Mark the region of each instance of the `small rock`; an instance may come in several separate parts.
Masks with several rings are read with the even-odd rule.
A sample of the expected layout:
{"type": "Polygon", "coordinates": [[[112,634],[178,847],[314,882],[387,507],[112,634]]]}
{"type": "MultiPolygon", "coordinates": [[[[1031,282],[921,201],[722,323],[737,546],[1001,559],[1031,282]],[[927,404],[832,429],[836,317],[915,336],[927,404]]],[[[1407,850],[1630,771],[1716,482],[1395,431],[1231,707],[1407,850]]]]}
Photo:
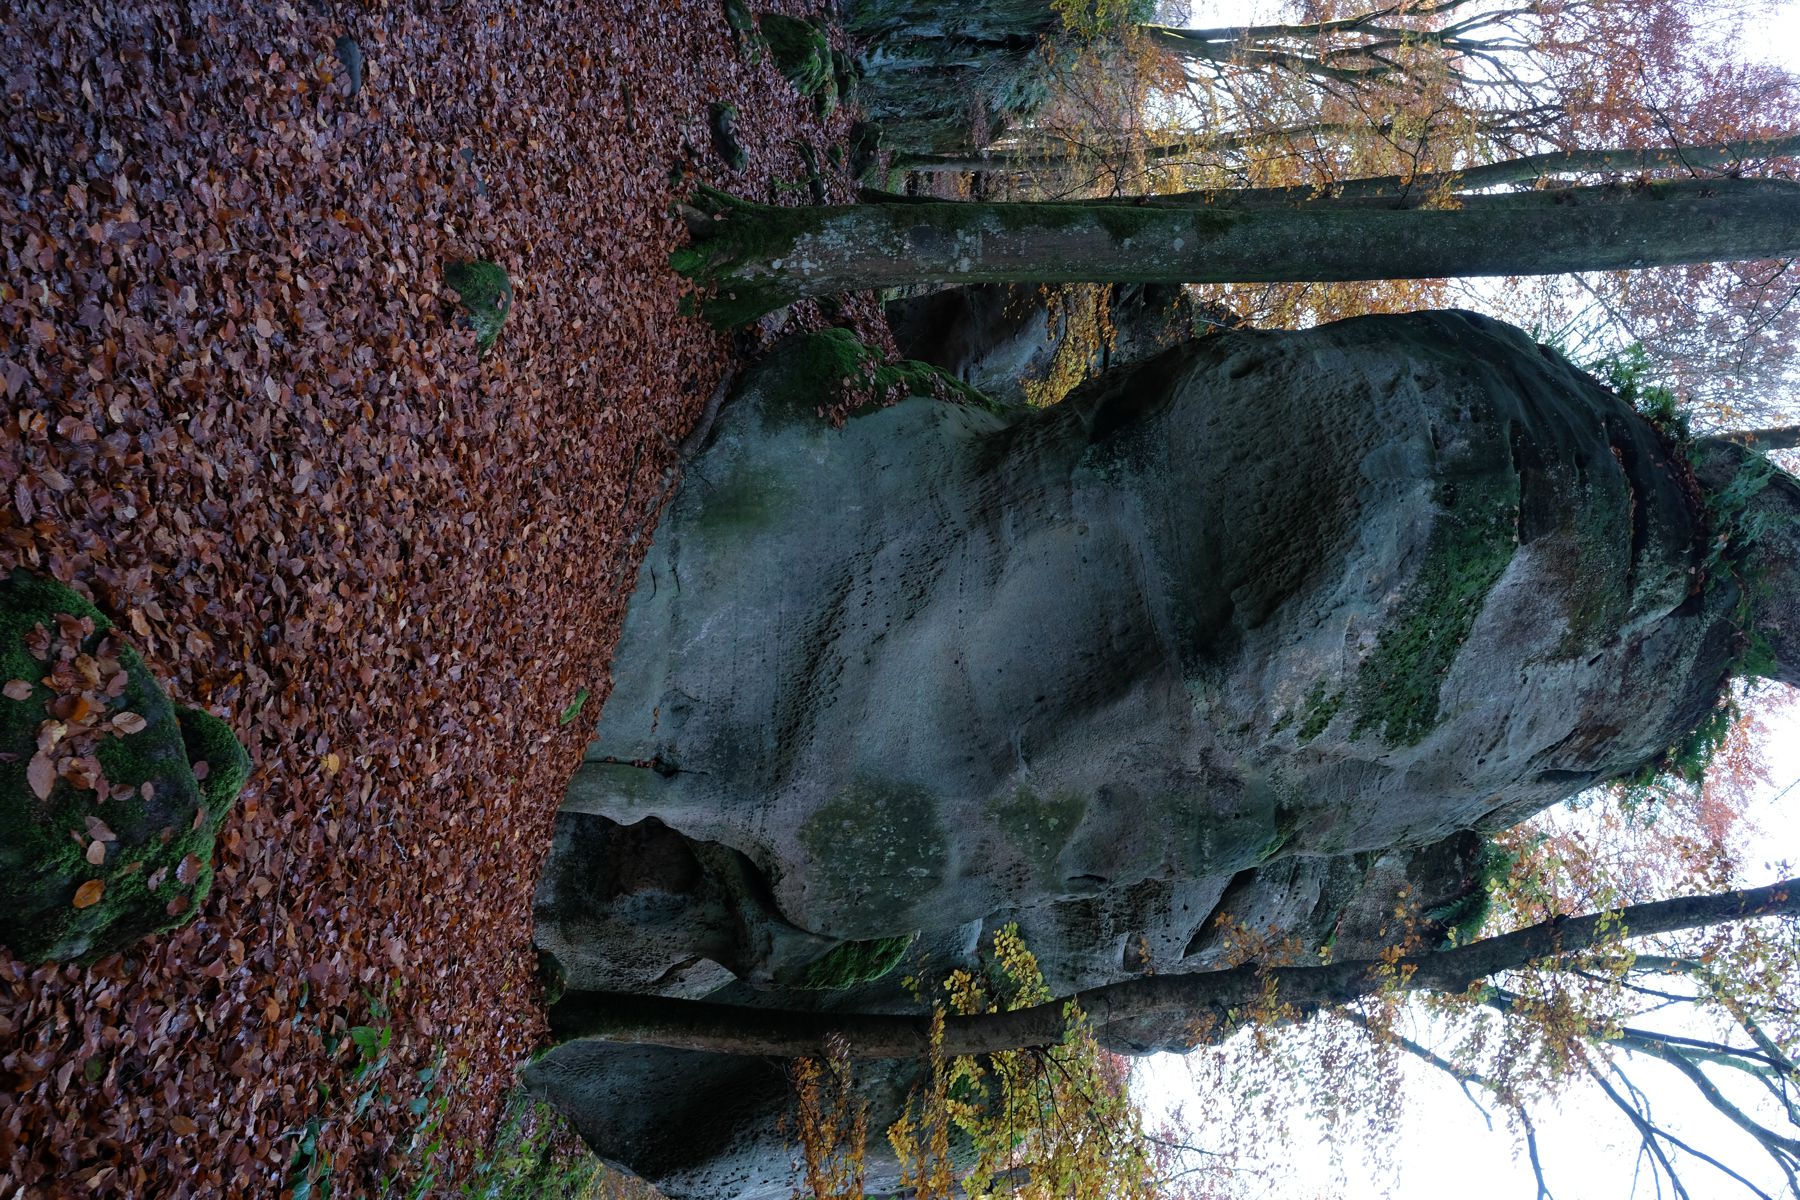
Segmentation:
{"type": "Polygon", "coordinates": [[[486,260],[464,260],[449,264],[445,269],[445,281],[458,295],[467,311],[463,321],[464,327],[476,330],[478,349],[484,354],[493,347],[510,312],[513,301],[513,289],[506,271],[497,264],[486,260]]]}
{"type": "Polygon", "coordinates": [[[78,593],[53,580],[19,571],[0,581],[0,666],[9,676],[36,682],[24,697],[9,692],[0,703],[0,941],[25,961],[91,961],[189,919],[211,886],[214,838],[250,771],[250,759],[224,722],[198,709],[175,708],[135,651],[123,644],[109,620],[78,593]],[[58,666],[86,656],[125,677],[116,694],[83,682],[58,666]],[[83,713],[68,719],[50,758],[39,749],[38,732],[51,710],[83,713]],[[51,768],[35,781],[29,775],[38,760],[51,768]]]}
{"type": "Polygon", "coordinates": [[[364,60],[360,44],[352,37],[345,35],[338,38],[334,47],[336,55],[344,67],[345,93],[346,97],[353,97],[358,94],[362,85],[364,60]]]}
{"type": "Polygon", "coordinates": [[[709,124],[715,149],[726,164],[734,171],[744,171],[749,163],[749,156],[736,137],[735,127],[738,111],[732,104],[721,102],[715,102],[709,105],[709,124]]]}

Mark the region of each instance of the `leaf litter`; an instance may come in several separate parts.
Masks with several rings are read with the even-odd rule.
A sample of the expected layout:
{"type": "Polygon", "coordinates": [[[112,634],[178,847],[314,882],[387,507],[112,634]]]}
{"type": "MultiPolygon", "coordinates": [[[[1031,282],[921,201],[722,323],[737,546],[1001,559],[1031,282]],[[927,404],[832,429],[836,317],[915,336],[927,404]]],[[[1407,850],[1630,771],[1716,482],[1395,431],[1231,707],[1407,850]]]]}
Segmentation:
{"type": "MultiPolygon", "coordinates": [[[[694,177],[770,203],[800,203],[801,153],[847,139],[848,111],[822,122],[762,56],[740,54],[715,0],[585,5],[131,2],[98,6],[14,0],[0,19],[0,257],[0,394],[0,568],[43,571],[88,594],[134,643],[174,697],[225,717],[257,766],[217,845],[215,886],[191,925],[88,966],[23,964],[0,952],[0,1195],[278,1196],[327,1170],[336,1195],[402,1190],[427,1168],[412,1152],[424,1088],[448,1089],[434,1186],[446,1188],[486,1146],[517,1065],[546,1039],[530,943],[530,897],[557,805],[584,748],[586,721],[561,722],[576,694],[603,702],[625,594],[683,437],[755,337],[731,341],[677,310],[686,287],[665,265],[683,232],[669,205],[694,177]],[[494,350],[481,357],[442,278],[445,264],[479,257],[508,271],[517,301],[494,350]],[[733,172],[709,149],[708,105],[733,104],[749,167],[733,172]],[[356,1027],[391,1029],[373,1098],[358,1103],[356,1027]]],[[[874,299],[860,297],[834,317],[885,342],[874,299]]],[[[96,815],[86,853],[105,857],[111,832],[96,815]]],[[[831,178],[831,200],[853,199],[850,180],[831,178]]],[[[767,9],[809,16],[805,4],[771,0],[767,9]]],[[[795,327],[826,323],[801,305],[795,327]]]]}

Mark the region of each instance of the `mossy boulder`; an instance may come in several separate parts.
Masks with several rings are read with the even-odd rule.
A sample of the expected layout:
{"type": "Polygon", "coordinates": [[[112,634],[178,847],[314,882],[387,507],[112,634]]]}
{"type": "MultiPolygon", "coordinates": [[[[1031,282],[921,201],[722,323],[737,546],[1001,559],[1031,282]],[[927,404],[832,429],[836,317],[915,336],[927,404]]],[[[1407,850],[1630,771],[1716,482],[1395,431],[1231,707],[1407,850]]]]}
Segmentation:
{"type": "Polygon", "coordinates": [[[506,271],[496,263],[485,260],[465,260],[452,263],[445,268],[445,281],[458,295],[466,311],[463,321],[464,327],[475,330],[479,350],[485,354],[494,345],[511,310],[513,302],[513,289],[506,271]]]}
{"type": "Polygon", "coordinates": [[[0,855],[0,942],[26,961],[92,960],[191,919],[211,887],[214,838],[250,771],[250,759],[225,722],[199,709],[174,707],[136,652],[121,640],[110,621],[79,594],[54,581],[18,571],[0,583],[0,855]]]}
{"type": "Polygon", "coordinates": [[[835,60],[822,27],[813,22],[771,13],[762,13],[759,18],[761,34],[778,69],[800,95],[822,100],[829,93],[831,106],[836,106],[837,86],[834,78],[835,60]]]}
{"type": "Polygon", "coordinates": [[[734,171],[744,171],[749,166],[749,156],[737,136],[736,129],[738,110],[734,105],[717,101],[710,104],[708,109],[709,127],[714,148],[724,162],[734,171]]]}

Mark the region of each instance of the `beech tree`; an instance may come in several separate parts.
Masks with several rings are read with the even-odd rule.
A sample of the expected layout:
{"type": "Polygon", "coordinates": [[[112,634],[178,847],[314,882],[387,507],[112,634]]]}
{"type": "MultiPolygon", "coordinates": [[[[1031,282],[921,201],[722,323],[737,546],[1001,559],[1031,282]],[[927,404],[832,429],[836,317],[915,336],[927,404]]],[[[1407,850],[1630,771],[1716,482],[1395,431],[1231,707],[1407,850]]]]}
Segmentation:
{"type": "MultiPolygon", "coordinates": [[[[1546,188],[1504,193],[1462,190],[1452,174],[1367,181],[1343,184],[1343,194],[1315,198],[1292,189],[1227,189],[1121,203],[1035,204],[916,201],[878,195],[859,205],[789,209],[749,204],[703,188],[687,215],[693,242],[672,260],[676,268],[715,289],[707,309],[719,323],[740,323],[798,299],[840,292],[925,284],[989,282],[1249,282],[1269,280],[1352,280],[1534,275],[1790,256],[1800,252],[1800,183],[1732,175],[1546,188]]],[[[1543,168],[1540,160],[1494,163],[1477,176],[1523,176],[1543,168]]],[[[1793,151],[1795,141],[1753,143],[1753,151],[1793,151]]],[[[1700,156],[1736,158],[1731,146],[1702,148],[1700,156]]]]}
{"type": "MultiPolygon", "coordinates": [[[[1029,954],[1007,930],[996,937],[997,985],[960,970],[946,984],[951,1003],[920,1017],[780,1011],[622,994],[570,993],[551,1010],[554,1035],[796,1059],[796,1135],[808,1183],[817,1197],[859,1195],[867,1115],[855,1096],[854,1059],[907,1058],[926,1063],[928,1081],[889,1134],[912,1196],[984,1195],[1009,1176],[1008,1195],[1177,1197],[1184,1174],[1256,1171],[1228,1132],[1206,1167],[1181,1169],[1190,1147],[1176,1129],[1147,1133],[1143,1114],[1126,1097],[1122,1065],[1094,1042],[1108,1024],[1176,1014],[1187,1024],[1191,1044],[1222,1044],[1237,1055],[1210,1058],[1220,1102],[1240,1105],[1248,1078],[1264,1080],[1251,1094],[1275,1095],[1296,1054],[1308,1056],[1303,1074],[1325,1119],[1343,1122],[1356,1101],[1393,1108],[1395,1054],[1417,1057],[1470,1091],[1482,1090],[1520,1125],[1541,1195],[1551,1195],[1528,1106],[1564,1074],[1589,1077],[1637,1128],[1653,1170],[1687,1195],[1678,1161],[1685,1153],[1757,1195],[1767,1196],[1741,1169],[1659,1125],[1643,1093],[1614,1057],[1619,1051],[1656,1059],[1681,1071],[1704,1101],[1750,1136],[1800,1195],[1800,1140],[1783,1128],[1800,1126],[1790,1009],[1765,1017],[1772,993],[1745,995],[1745,966],[1708,952],[1692,956],[1634,953],[1627,941],[1693,930],[1716,936],[1730,925],[1800,915],[1800,878],[1556,919],[1446,949],[1341,963],[1289,964],[1246,933],[1246,952],[1260,957],[1232,969],[1197,975],[1141,978],[1068,997],[1048,998],[1029,954]],[[1731,1013],[1742,1037],[1685,1037],[1615,1018],[1560,986],[1581,979],[1670,1001],[1704,1003],[1731,1013]],[[1400,1032],[1396,1004],[1422,992],[1469,1027],[1471,1009],[1497,1013],[1503,1024],[1491,1074],[1472,1064],[1468,1047],[1435,1050],[1400,1032]],[[1784,1109],[1786,1121],[1763,1118],[1728,1096],[1705,1070],[1722,1067],[1758,1080],[1784,1109]],[[974,1146],[973,1166],[958,1171],[947,1149],[955,1130],[974,1146]],[[1283,1031],[1298,1024],[1321,1036],[1297,1048],[1283,1031]],[[1668,991],[1670,976],[1695,985],[1686,995],[1668,991]]],[[[1234,1123],[1265,1147],[1286,1123],[1277,1100],[1255,1120],[1234,1123]]],[[[1792,975],[1792,949],[1760,960],[1765,970],[1792,975]]]]}

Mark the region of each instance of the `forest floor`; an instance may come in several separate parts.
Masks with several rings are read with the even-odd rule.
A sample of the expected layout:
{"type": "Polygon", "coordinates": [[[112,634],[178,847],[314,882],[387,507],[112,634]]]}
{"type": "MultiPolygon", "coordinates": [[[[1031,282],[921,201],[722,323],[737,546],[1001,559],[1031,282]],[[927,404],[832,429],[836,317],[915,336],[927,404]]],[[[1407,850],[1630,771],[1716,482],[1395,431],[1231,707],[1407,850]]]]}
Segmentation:
{"type": "MultiPolygon", "coordinates": [[[[154,2],[97,5],[14,0],[0,19],[1,330],[0,568],[45,571],[86,594],[133,639],[176,702],[202,705],[229,721],[257,765],[217,848],[217,883],[195,922],[88,967],[22,964],[0,952],[0,1196],[274,1196],[328,1181],[336,1196],[450,1193],[488,1144],[516,1069],[546,1037],[531,947],[531,896],[554,814],[606,690],[605,665],[677,444],[756,338],[731,339],[676,311],[686,286],[665,264],[683,234],[669,204],[693,176],[757,200],[807,202],[798,143],[841,144],[852,120],[842,109],[823,122],[773,68],[736,45],[717,0],[551,5],[425,0],[409,4],[154,2]],[[481,357],[442,275],[449,262],[488,257],[511,272],[516,302],[495,349],[481,357]],[[707,109],[731,102],[750,167],[733,173],[711,148],[707,109]]],[[[844,310],[866,328],[879,314],[867,298],[844,310]]],[[[777,0],[761,6],[804,16],[804,2],[777,0]]]]}

